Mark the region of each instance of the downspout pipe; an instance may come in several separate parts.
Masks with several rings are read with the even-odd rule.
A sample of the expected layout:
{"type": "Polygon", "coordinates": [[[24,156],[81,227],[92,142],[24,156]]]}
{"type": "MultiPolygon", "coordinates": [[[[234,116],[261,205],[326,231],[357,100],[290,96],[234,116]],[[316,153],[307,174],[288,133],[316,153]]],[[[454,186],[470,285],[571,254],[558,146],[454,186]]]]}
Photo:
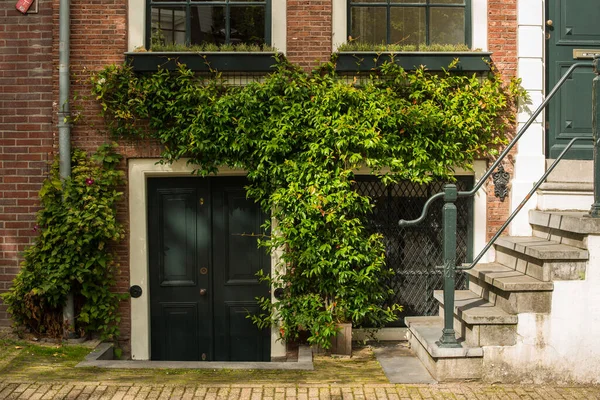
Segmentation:
{"type": "MultiPolygon", "coordinates": [[[[58,115],[59,149],[59,171],[61,180],[65,180],[69,178],[71,174],[71,141],[70,108],[69,104],[70,92],[70,0],[60,0],[59,11],[59,92],[58,115]]],[[[74,309],[74,300],[73,293],[70,291],[63,309],[63,320],[64,334],[65,338],[71,337],[75,326],[74,309]]]]}

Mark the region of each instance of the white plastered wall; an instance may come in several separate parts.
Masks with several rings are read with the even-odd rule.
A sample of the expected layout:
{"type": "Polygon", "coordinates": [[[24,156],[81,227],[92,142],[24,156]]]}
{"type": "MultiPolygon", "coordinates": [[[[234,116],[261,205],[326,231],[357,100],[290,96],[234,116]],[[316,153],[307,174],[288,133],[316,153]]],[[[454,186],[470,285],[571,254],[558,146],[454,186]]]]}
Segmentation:
{"type": "Polygon", "coordinates": [[[489,381],[548,383],[568,384],[573,382],[596,384],[600,383],[600,346],[596,343],[600,330],[600,246],[600,235],[590,235],[587,239],[589,258],[585,279],[572,281],[555,281],[550,314],[523,313],[518,315],[517,340],[516,346],[490,346],[484,348],[485,379],[489,381]]]}
{"type": "MultiPolygon", "coordinates": [[[[146,0],[128,0],[128,51],[134,51],[136,48],[144,46],[145,30],[146,0]]],[[[286,51],[286,23],[287,19],[286,10],[286,0],[271,0],[271,11],[272,15],[271,20],[271,45],[284,55],[286,51]]]]}
{"type": "MultiPolygon", "coordinates": [[[[523,88],[527,90],[530,97],[530,103],[525,105],[523,101],[519,104],[518,123],[519,131],[543,100],[545,75],[544,54],[545,41],[544,36],[544,13],[545,7],[544,0],[518,0],[518,76],[522,81],[523,88]]],[[[529,128],[520,140],[517,146],[517,153],[515,157],[514,174],[511,181],[510,194],[512,212],[529,192],[545,171],[544,139],[545,133],[543,125],[544,113],[542,113],[529,128]]],[[[512,236],[528,236],[532,234],[532,230],[528,218],[527,210],[536,208],[537,196],[534,194],[510,225],[509,231],[512,236]]]]}
{"type": "MultiPolygon", "coordinates": [[[[130,242],[130,285],[139,285],[142,289],[142,297],[131,299],[131,356],[133,360],[149,360],[151,356],[150,347],[150,316],[149,277],[147,239],[147,178],[165,176],[174,177],[179,176],[192,177],[193,167],[187,164],[184,159],[173,164],[158,164],[159,159],[129,159],[128,178],[130,242]]],[[[286,355],[285,345],[281,341],[277,341],[279,334],[277,328],[272,328],[271,335],[271,357],[282,357],[286,355]]],[[[240,176],[245,175],[245,171],[222,168],[217,175],[224,176],[240,176]]],[[[271,265],[272,273],[278,262],[278,255],[274,254],[271,259],[271,265]]]]}

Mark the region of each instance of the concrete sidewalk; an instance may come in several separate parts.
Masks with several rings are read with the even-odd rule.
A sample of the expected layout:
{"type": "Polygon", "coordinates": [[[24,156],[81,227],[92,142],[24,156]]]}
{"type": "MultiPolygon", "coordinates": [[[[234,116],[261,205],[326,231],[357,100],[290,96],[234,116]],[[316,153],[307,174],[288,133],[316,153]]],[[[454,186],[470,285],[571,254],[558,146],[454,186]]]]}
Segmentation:
{"type": "Polygon", "coordinates": [[[98,382],[72,383],[37,383],[0,381],[0,399],[77,399],[86,400],[179,399],[235,399],[266,400],[285,399],[289,400],[354,399],[395,399],[579,399],[600,399],[600,387],[566,387],[525,385],[521,386],[511,385],[486,385],[477,383],[422,385],[394,385],[390,384],[336,385],[301,384],[293,385],[254,385],[250,382],[246,384],[214,385],[148,385],[98,382]]]}

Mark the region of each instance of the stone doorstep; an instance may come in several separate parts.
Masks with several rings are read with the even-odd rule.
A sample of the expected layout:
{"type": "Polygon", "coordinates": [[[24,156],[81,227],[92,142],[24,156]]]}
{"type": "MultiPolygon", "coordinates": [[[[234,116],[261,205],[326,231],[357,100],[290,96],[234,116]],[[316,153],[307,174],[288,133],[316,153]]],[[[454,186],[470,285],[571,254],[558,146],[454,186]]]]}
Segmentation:
{"type": "MultiPolygon", "coordinates": [[[[472,325],[480,325],[485,324],[498,325],[517,324],[518,320],[518,316],[510,314],[472,292],[468,290],[457,290],[455,294],[454,315],[467,324],[472,325]]],[[[434,297],[442,306],[444,301],[443,296],[443,291],[437,289],[434,293],[434,297]]]]}
{"type": "Polygon", "coordinates": [[[145,361],[123,360],[114,360],[113,344],[109,343],[102,343],[84,358],[86,359],[75,366],[78,367],[118,368],[127,369],[236,369],[259,370],[313,370],[312,350],[307,346],[300,346],[298,350],[298,362],[210,362],[188,361],[145,361]]]}
{"type": "Polygon", "coordinates": [[[530,210],[529,213],[529,220],[531,224],[580,234],[600,234],[600,219],[588,217],[588,210],[584,211],[552,211],[530,210]]]}
{"type": "Polygon", "coordinates": [[[541,281],[511,268],[498,263],[485,263],[483,264],[478,264],[473,268],[465,271],[470,275],[494,287],[506,292],[531,291],[552,291],[554,287],[553,282],[549,281],[541,281]]]}
{"type": "Polygon", "coordinates": [[[459,337],[460,348],[440,348],[436,343],[442,334],[443,320],[438,316],[433,317],[406,317],[405,321],[409,330],[408,337],[411,348],[422,363],[436,380],[441,382],[463,380],[481,380],[483,364],[483,348],[470,346],[459,337]]]}
{"type": "Polygon", "coordinates": [[[495,243],[495,247],[501,247],[541,260],[587,260],[589,257],[587,250],[580,249],[575,247],[546,240],[542,238],[529,236],[530,237],[504,236],[500,236],[495,243]]]}
{"type": "Polygon", "coordinates": [[[573,192],[586,194],[589,193],[593,193],[593,183],[589,182],[560,182],[546,182],[541,184],[539,188],[540,191],[551,192],[558,192],[556,193],[565,192],[573,192]]]}

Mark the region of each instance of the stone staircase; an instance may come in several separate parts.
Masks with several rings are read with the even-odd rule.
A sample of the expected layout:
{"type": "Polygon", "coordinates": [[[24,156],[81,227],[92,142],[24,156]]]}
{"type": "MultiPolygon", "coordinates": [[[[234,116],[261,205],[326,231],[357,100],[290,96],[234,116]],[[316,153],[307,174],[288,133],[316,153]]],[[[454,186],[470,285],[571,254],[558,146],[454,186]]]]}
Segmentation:
{"type": "Polygon", "coordinates": [[[532,210],[528,216],[533,229],[533,237],[517,237],[503,236],[495,242],[495,262],[479,264],[469,271],[469,290],[455,291],[454,328],[463,348],[440,348],[436,343],[443,331],[443,291],[435,292],[434,296],[440,302],[440,317],[407,317],[405,321],[408,327],[408,337],[411,347],[435,379],[439,381],[474,380],[494,374],[485,370],[493,367],[498,362],[491,357],[499,351],[486,352],[486,347],[491,346],[495,348],[515,346],[518,338],[519,315],[524,313],[551,314],[555,282],[562,281],[585,280],[588,259],[587,235],[600,233],[600,222],[586,217],[584,212],[565,212],[532,210]]]}

